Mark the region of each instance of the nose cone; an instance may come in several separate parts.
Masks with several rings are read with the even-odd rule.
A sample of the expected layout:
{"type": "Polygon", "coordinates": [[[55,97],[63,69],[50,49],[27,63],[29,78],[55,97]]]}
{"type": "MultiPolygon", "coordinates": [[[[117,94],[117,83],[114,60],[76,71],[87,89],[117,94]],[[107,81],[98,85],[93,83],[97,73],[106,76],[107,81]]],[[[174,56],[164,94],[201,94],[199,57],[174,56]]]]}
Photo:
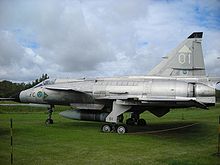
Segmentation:
{"type": "Polygon", "coordinates": [[[30,102],[30,96],[31,92],[30,89],[26,89],[28,90],[21,91],[19,96],[20,100],[22,103],[26,103],[30,102]]]}

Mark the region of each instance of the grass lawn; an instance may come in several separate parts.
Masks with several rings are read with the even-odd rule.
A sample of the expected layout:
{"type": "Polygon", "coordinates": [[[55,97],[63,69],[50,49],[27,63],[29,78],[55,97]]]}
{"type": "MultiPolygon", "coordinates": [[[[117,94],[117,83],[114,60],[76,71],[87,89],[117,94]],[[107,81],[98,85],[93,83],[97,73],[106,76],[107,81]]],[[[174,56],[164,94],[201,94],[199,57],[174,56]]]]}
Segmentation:
{"type": "MultiPolygon", "coordinates": [[[[199,123],[194,126],[178,130],[151,134],[144,133],[142,129],[133,127],[129,128],[132,132],[125,135],[119,135],[115,133],[101,133],[100,130],[102,123],[94,122],[88,122],[69,120],[61,117],[58,113],[62,110],[69,109],[68,107],[58,107],[53,115],[55,123],[49,126],[45,126],[44,122],[47,116],[46,112],[44,108],[17,107],[0,107],[0,164],[5,165],[10,164],[10,140],[9,119],[13,118],[14,132],[14,164],[23,165],[33,165],[31,164],[47,165],[54,164],[52,165],[95,164],[123,164],[174,165],[220,165],[220,158],[212,155],[217,152],[218,128],[218,117],[220,114],[220,104],[208,110],[195,109],[173,110],[165,116],[161,118],[154,117],[151,113],[146,112],[141,116],[147,120],[148,126],[147,131],[174,127],[186,125],[194,123],[199,123]]],[[[127,113],[124,118],[129,118],[127,113]]]]}

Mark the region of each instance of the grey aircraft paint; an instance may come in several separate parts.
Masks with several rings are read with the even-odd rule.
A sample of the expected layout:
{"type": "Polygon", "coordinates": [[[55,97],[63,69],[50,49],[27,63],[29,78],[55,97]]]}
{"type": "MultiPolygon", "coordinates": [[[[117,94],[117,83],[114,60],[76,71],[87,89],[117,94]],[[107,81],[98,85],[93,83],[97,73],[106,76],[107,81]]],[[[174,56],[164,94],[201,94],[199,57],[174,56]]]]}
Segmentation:
{"type": "Polygon", "coordinates": [[[67,105],[73,107],[78,110],[72,110],[61,112],[60,115],[67,118],[73,119],[99,121],[104,121],[108,124],[102,125],[102,131],[109,132],[114,129],[119,133],[126,133],[126,127],[120,124],[123,120],[123,113],[127,112],[131,112],[131,117],[125,122],[128,124],[134,124],[143,125],[147,122],[140,118],[140,114],[147,110],[158,117],[165,115],[172,108],[194,107],[206,109],[211,105],[215,105],[216,101],[216,94],[219,94],[215,87],[220,83],[220,78],[216,77],[206,77],[201,44],[202,38],[202,32],[196,32],[192,34],[162,60],[163,61],[151,71],[148,76],[137,76],[117,77],[107,78],[85,79],[71,79],[67,80],[57,79],[49,79],[30,89],[21,92],[19,97],[21,102],[28,103],[48,104],[52,107],[48,111],[50,115],[47,120],[52,122],[51,116],[54,105],[67,105]]]}

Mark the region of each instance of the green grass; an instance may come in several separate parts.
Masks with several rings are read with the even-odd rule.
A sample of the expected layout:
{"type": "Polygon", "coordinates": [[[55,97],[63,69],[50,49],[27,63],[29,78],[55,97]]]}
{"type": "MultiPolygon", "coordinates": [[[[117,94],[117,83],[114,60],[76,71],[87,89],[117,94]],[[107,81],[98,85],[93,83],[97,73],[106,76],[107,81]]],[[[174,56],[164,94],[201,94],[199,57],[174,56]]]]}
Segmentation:
{"type": "MultiPolygon", "coordinates": [[[[124,135],[119,135],[115,133],[110,133],[106,134],[99,131],[102,123],[77,121],[65,119],[58,115],[59,110],[70,109],[67,107],[58,107],[54,114],[55,124],[48,126],[43,125],[46,118],[45,108],[15,107],[0,107],[0,164],[5,165],[10,163],[10,140],[9,119],[13,117],[14,125],[14,164],[25,165],[40,164],[38,165],[59,164],[65,165],[80,164],[122,164],[175,165],[216,165],[220,164],[220,158],[212,155],[217,152],[218,128],[218,117],[220,114],[220,105],[206,111],[198,109],[173,110],[162,118],[158,118],[147,112],[142,115],[148,122],[149,127],[145,130],[151,130],[167,128],[172,128],[178,126],[194,123],[199,123],[189,128],[161,133],[153,134],[142,133],[143,129],[130,128],[132,133],[124,135]]],[[[124,118],[129,118],[127,113],[124,118]]]]}

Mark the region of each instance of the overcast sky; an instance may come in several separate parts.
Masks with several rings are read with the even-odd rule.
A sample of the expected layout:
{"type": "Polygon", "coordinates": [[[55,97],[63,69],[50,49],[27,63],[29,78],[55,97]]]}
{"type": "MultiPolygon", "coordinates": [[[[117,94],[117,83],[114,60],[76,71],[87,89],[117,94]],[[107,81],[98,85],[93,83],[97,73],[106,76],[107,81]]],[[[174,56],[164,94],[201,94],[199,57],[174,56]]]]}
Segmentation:
{"type": "Polygon", "coordinates": [[[200,0],[196,1],[190,0],[181,1],[177,0],[158,1],[138,0],[51,0],[0,0],[0,80],[4,79],[16,81],[31,81],[45,73],[54,78],[101,77],[128,75],[145,75],[169,52],[194,31],[203,31],[203,51],[207,70],[207,74],[212,75],[220,76],[220,60],[216,60],[220,55],[220,0],[200,0]]]}

